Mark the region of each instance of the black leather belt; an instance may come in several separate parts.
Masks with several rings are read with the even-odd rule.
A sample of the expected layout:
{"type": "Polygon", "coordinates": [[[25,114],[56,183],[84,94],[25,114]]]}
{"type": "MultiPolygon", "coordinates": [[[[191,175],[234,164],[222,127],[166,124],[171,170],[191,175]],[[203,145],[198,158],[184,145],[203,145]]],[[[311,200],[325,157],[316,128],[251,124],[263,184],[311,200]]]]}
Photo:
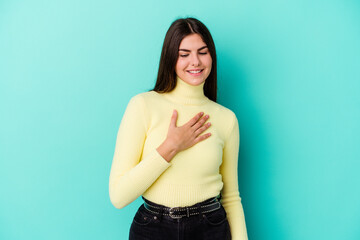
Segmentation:
{"type": "Polygon", "coordinates": [[[214,211],[220,208],[221,204],[216,197],[214,199],[203,205],[196,205],[185,207],[171,207],[173,208],[155,206],[150,204],[145,201],[144,203],[144,207],[149,211],[153,213],[158,215],[161,214],[165,216],[169,216],[174,219],[185,217],[188,217],[200,214],[201,213],[205,213],[214,211]]]}

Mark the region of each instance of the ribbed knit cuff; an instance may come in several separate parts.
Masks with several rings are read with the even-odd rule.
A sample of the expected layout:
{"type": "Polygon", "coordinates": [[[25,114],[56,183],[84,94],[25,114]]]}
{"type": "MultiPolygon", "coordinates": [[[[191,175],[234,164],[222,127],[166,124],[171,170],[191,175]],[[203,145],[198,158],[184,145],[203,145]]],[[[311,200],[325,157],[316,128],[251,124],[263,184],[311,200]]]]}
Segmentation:
{"type": "Polygon", "coordinates": [[[141,165],[142,172],[142,176],[141,176],[145,181],[141,181],[143,182],[147,182],[147,181],[153,183],[166,169],[172,165],[172,163],[167,161],[160,155],[156,149],[154,149],[138,164],[141,165]]]}

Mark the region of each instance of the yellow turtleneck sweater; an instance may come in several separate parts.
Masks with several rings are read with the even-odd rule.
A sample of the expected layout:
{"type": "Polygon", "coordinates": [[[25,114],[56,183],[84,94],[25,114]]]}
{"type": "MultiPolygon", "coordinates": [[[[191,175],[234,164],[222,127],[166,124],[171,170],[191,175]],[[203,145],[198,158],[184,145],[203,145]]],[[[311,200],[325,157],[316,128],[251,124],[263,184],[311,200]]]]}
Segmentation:
{"type": "Polygon", "coordinates": [[[209,99],[204,95],[203,88],[205,82],[197,86],[190,85],[178,77],[175,89],[167,93],[158,93],[154,91],[140,93],[132,97],[127,106],[119,127],[109,181],[109,193],[112,204],[117,208],[123,208],[142,195],[150,201],[170,207],[189,206],[215,196],[222,194],[221,202],[226,210],[233,240],[247,240],[247,234],[244,214],[238,187],[238,177],[237,173],[239,144],[239,128],[237,118],[233,111],[209,99]],[[175,108],[178,113],[177,126],[181,126],[201,111],[210,116],[207,122],[211,122],[211,126],[201,134],[211,132],[212,136],[177,154],[169,163],[160,155],[156,149],[166,138],[172,114],[175,108]]]}

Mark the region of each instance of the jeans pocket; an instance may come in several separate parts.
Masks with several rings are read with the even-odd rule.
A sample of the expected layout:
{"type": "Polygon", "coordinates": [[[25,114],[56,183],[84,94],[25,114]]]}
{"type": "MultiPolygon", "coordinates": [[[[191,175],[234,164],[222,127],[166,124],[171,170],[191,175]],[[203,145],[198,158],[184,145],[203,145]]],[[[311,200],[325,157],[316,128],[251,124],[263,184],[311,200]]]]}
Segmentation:
{"type": "Polygon", "coordinates": [[[225,209],[224,210],[223,206],[220,206],[220,208],[212,212],[204,213],[203,216],[205,220],[208,224],[216,226],[217,225],[219,225],[227,221],[227,217],[225,209]]]}
{"type": "Polygon", "coordinates": [[[149,224],[154,220],[154,216],[145,209],[143,205],[141,205],[135,215],[133,221],[135,223],[142,226],[145,226],[149,224]]]}

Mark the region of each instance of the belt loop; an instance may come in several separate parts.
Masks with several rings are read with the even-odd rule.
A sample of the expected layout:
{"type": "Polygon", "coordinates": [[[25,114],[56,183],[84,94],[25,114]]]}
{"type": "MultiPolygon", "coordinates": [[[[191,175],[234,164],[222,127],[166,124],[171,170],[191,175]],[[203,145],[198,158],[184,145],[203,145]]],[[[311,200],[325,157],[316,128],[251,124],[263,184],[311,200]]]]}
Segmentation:
{"type": "Polygon", "coordinates": [[[187,215],[187,217],[191,216],[189,214],[189,207],[186,207],[187,215]]]}
{"type": "Polygon", "coordinates": [[[196,205],[197,209],[199,212],[199,218],[200,220],[203,218],[202,214],[203,216],[201,207],[200,203],[197,203],[196,205]]]}
{"type": "Polygon", "coordinates": [[[163,213],[163,208],[164,210],[163,206],[160,206],[159,220],[160,221],[162,221],[163,213]]]}

